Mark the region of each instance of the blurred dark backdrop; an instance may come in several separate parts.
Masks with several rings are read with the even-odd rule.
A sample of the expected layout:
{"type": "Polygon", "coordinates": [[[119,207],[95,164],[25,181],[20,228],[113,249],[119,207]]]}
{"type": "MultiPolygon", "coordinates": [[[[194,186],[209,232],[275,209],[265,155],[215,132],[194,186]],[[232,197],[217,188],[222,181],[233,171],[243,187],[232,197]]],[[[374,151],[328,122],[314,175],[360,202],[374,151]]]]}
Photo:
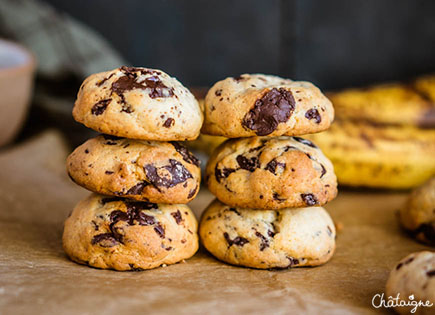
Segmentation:
{"type": "Polygon", "coordinates": [[[369,84],[390,80],[405,80],[424,73],[435,72],[435,0],[327,0],[221,0],[215,1],[193,0],[170,0],[150,1],[130,0],[120,1],[104,0],[80,1],[60,0],[47,0],[50,4],[87,24],[99,32],[112,43],[131,64],[159,68],[177,77],[185,84],[191,86],[208,86],[227,76],[248,72],[272,73],[296,79],[313,81],[323,89],[332,89],[369,84]]]}

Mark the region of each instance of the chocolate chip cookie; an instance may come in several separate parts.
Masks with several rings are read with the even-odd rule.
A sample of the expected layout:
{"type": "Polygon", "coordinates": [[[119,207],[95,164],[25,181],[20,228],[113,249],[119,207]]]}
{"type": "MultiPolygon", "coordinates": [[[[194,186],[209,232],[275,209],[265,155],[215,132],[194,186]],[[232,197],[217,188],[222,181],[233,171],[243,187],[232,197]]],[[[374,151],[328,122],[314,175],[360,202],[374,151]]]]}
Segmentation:
{"type": "Polygon", "coordinates": [[[178,140],[192,140],[198,137],[203,120],[203,114],[194,95],[177,80],[160,70],[132,67],[121,67],[111,71],[94,74],[88,77],[80,88],[73,111],[75,120],[97,131],[107,134],[135,139],[167,141],[178,140]]]}
{"type": "MultiPolygon", "coordinates": [[[[386,286],[386,296],[396,298],[400,293],[398,304],[402,301],[408,302],[417,301],[435,303],[435,253],[427,251],[421,251],[423,252],[412,253],[400,261],[390,273],[386,286]]],[[[417,314],[433,314],[433,307],[424,307],[420,306],[418,309],[417,314]]],[[[401,314],[410,314],[410,312],[413,307],[407,307],[401,306],[394,309],[401,314]]]]}
{"type": "Polygon", "coordinates": [[[65,223],[63,235],[63,246],[66,253],[73,261],[91,266],[96,268],[121,270],[138,270],[155,268],[164,264],[173,264],[185,259],[192,257],[198,248],[197,221],[188,206],[179,204],[167,205],[127,200],[121,198],[92,194],[77,205],[65,223]]]}
{"type": "Polygon", "coordinates": [[[227,140],[216,149],[208,161],[206,168],[206,181],[211,192],[221,201],[226,204],[245,208],[278,209],[293,207],[320,206],[333,199],[337,193],[337,183],[332,164],[312,142],[298,137],[287,137],[283,136],[274,138],[258,137],[235,139],[227,140]]]}
{"type": "Polygon", "coordinates": [[[435,246],[435,176],[422,186],[414,190],[411,194],[405,206],[400,210],[399,215],[400,221],[403,227],[410,232],[420,241],[430,245],[435,246]]]}
{"type": "Polygon", "coordinates": [[[284,268],[306,266],[316,266],[326,263],[333,255],[335,248],[335,228],[332,220],[327,212],[321,207],[313,207],[277,210],[261,210],[236,208],[225,205],[216,199],[208,207],[204,212],[201,219],[199,231],[201,242],[210,253],[220,260],[231,264],[263,269],[274,268],[284,268]]]}
{"type": "Polygon", "coordinates": [[[199,160],[181,144],[177,142],[162,142],[139,140],[134,140],[105,135],[101,135],[88,141],[76,148],[67,160],[67,171],[74,182],[92,191],[107,195],[126,197],[137,200],[159,203],[186,203],[195,198],[200,186],[200,173],[199,160]]]}
{"type": "Polygon", "coordinates": [[[333,121],[334,115],[334,110],[330,101],[323,95],[319,89],[309,82],[294,81],[270,75],[258,74],[244,74],[236,78],[230,77],[218,82],[208,91],[205,101],[205,117],[202,132],[206,134],[229,137],[229,138],[259,136],[279,136],[283,135],[292,136],[318,132],[327,129],[333,121]]]}

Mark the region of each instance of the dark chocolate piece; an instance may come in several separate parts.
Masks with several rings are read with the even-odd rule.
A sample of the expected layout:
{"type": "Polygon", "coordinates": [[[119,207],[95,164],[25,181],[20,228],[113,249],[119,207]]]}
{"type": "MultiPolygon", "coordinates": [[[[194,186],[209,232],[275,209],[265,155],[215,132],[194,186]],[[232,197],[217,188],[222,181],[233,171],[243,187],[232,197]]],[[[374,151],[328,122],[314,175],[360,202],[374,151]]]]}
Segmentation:
{"type": "Polygon", "coordinates": [[[245,238],[238,236],[232,240],[230,238],[228,233],[226,232],[223,233],[224,237],[226,240],[228,244],[228,247],[230,247],[233,245],[242,246],[242,247],[247,243],[249,243],[249,241],[245,238]]]}
{"type": "Polygon", "coordinates": [[[278,89],[274,88],[273,89],[264,94],[261,98],[256,100],[252,109],[243,117],[242,125],[247,128],[255,131],[256,134],[260,136],[264,136],[272,133],[277,128],[279,123],[285,122],[289,119],[295,108],[295,101],[291,92],[282,88],[278,89]]]}
{"type": "Polygon", "coordinates": [[[91,113],[96,116],[103,114],[112,99],[108,98],[110,99],[106,99],[98,101],[91,109],[91,113]]]}
{"type": "Polygon", "coordinates": [[[182,155],[184,161],[185,161],[191,164],[198,166],[200,165],[200,161],[183,145],[178,142],[174,141],[172,142],[170,142],[174,147],[176,151],[182,155]]]}
{"type": "Polygon", "coordinates": [[[314,195],[309,193],[310,194],[301,194],[301,197],[307,206],[313,206],[317,204],[318,204],[318,200],[316,199],[314,195]]]}

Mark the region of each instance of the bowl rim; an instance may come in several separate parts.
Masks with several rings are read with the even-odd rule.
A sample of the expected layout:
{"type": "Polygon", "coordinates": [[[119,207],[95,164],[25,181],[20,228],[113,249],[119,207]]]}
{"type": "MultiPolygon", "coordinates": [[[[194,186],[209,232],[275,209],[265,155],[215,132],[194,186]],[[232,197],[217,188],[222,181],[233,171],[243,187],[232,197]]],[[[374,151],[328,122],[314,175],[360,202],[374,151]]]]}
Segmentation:
{"type": "Polygon", "coordinates": [[[26,62],[16,66],[8,67],[4,68],[0,68],[0,76],[3,75],[10,75],[14,73],[25,71],[29,70],[32,71],[35,69],[36,65],[36,59],[34,54],[27,48],[21,44],[11,40],[3,38],[0,37],[0,42],[4,42],[8,45],[13,46],[24,53],[28,58],[27,58],[26,62]]]}

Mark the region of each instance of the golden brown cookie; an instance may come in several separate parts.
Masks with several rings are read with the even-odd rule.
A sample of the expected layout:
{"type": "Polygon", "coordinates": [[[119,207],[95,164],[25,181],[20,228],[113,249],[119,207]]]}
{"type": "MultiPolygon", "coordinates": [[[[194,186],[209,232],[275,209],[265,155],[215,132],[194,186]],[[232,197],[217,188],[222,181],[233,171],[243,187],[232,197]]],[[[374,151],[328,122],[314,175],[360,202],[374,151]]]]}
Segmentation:
{"type": "Polygon", "coordinates": [[[190,91],[174,78],[160,70],[135,67],[122,67],[114,70],[91,75],[84,81],[79,91],[73,111],[74,119],[88,127],[100,132],[111,135],[136,139],[165,141],[180,140],[192,140],[198,137],[203,120],[203,115],[197,101],[190,91]]]}
{"type": "Polygon", "coordinates": [[[150,269],[166,264],[173,264],[185,259],[192,257],[198,248],[197,222],[193,214],[188,206],[179,204],[167,205],[133,201],[115,197],[110,197],[96,194],[92,194],[76,206],[70,217],[66,220],[63,235],[63,246],[66,253],[73,261],[101,269],[132,270],[150,269]]]}
{"type": "Polygon", "coordinates": [[[336,197],[337,191],[336,177],[331,163],[312,142],[298,137],[283,137],[274,138],[260,137],[245,138],[228,140],[219,146],[211,156],[206,167],[206,181],[210,190],[219,200],[228,205],[246,208],[277,209],[322,205],[336,197]]]}
{"type": "Polygon", "coordinates": [[[127,197],[132,199],[160,203],[186,203],[193,199],[199,191],[200,183],[200,175],[199,160],[178,142],[162,142],[139,140],[134,140],[105,135],[101,135],[88,141],[76,148],[67,160],[67,171],[73,181],[89,190],[106,195],[127,197]]]}
{"type": "Polygon", "coordinates": [[[321,207],[315,207],[275,210],[262,210],[233,208],[222,203],[215,199],[204,212],[201,219],[199,231],[201,242],[210,253],[220,260],[231,264],[261,269],[276,268],[283,268],[320,265],[326,263],[333,255],[335,248],[335,228],[332,220],[327,212],[321,207]]]}
{"type": "Polygon", "coordinates": [[[258,74],[244,74],[236,78],[230,77],[215,84],[208,92],[205,101],[203,133],[207,134],[234,138],[238,137],[296,135],[319,132],[328,128],[334,119],[334,109],[330,101],[323,95],[319,89],[309,82],[294,81],[270,75],[258,74]]]}
{"type": "Polygon", "coordinates": [[[411,232],[419,241],[435,246],[435,176],[423,185],[413,191],[408,199],[407,204],[400,210],[399,215],[400,221],[403,227],[411,232]]]}
{"type": "Polygon", "coordinates": [[[386,295],[385,300],[387,297],[398,298],[395,303],[400,305],[402,303],[406,304],[411,303],[411,306],[403,306],[395,307],[394,310],[401,314],[434,314],[434,307],[422,306],[415,307],[412,303],[422,301],[425,305],[427,300],[432,306],[435,302],[435,253],[427,251],[412,253],[401,260],[390,273],[386,286],[386,295]]]}

